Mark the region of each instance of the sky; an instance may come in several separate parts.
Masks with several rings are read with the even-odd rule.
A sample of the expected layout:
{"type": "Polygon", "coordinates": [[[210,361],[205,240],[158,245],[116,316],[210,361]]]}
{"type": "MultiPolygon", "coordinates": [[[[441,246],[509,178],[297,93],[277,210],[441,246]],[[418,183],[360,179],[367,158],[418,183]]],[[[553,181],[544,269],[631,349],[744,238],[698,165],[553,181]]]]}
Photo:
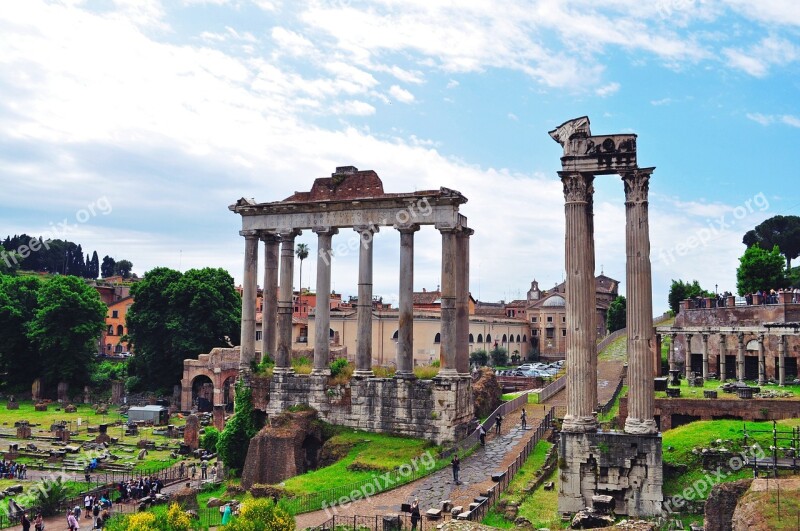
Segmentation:
{"type": "MultiPolygon", "coordinates": [[[[639,166],[656,166],[650,184],[650,227],[655,315],[666,310],[670,279],[698,280],[707,289],[734,290],[742,234],[770,216],[800,214],[797,155],[800,142],[800,3],[793,0],[608,0],[604,1],[513,0],[444,2],[427,0],[102,0],[10,0],[0,8],[0,235],[23,233],[67,239],[133,264],[139,276],[158,265],[175,268],[223,267],[241,283],[244,240],[237,234],[242,220],[226,208],[242,196],[261,202],[282,200],[346,164],[378,172],[388,193],[452,187],[470,199],[461,209],[475,233],[471,240],[471,293],[481,301],[523,299],[534,278],[546,289],[564,278],[564,202],[559,176],[561,149],[546,133],[568,119],[589,115],[593,134],[637,133],[639,166]]],[[[597,270],[625,284],[624,191],[618,176],[596,178],[595,218],[597,270]]],[[[384,228],[375,238],[374,294],[396,303],[398,290],[399,234],[384,228]]],[[[416,234],[415,289],[435,289],[440,281],[441,236],[429,226],[416,234]]],[[[357,253],[344,251],[332,260],[333,289],[347,296],[357,294],[357,253]]],[[[297,239],[313,251],[303,265],[302,285],[314,287],[316,236],[308,231],[297,239]]],[[[357,236],[343,229],[334,239],[334,247],[357,236]]]]}

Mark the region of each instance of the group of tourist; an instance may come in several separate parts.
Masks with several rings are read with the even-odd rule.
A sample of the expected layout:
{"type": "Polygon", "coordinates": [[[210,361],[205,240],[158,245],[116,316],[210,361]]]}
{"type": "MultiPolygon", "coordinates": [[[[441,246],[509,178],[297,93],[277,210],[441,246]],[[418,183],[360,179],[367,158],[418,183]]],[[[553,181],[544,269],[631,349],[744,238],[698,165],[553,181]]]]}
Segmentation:
{"type": "Polygon", "coordinates": [[[779,290],[772,289],[768,291],[759,290],[755,293],[746,295],[745,298],[748,305],[753,305],[754,295],[760,296],[760,304],[777,304],[780,300],[780,294],[785,293],[790,293],[791,295],[789,301],[793,303],[800,303],[800,288],[788,288],[786,289],[777,289],[779,290]]]}
{"type": "MultiPolygon", "coordinates": [[[[92,529],[103,529],[104,525],[111,517],[110,511],[112,503],[108,491],[100,496],[92,494],[88,494],[84,497],[83,510],[80,505],[76,505],[72,510],[67,512],[67,524],[70,531],[76,531],[80,529],[81,513],[85,519],[92,519],[92,529]]],[[[41,531],[41,529],[37,527],[35,531],[41,531]]]]}
{"type": "Polygon", "coordinates": [[[0,477],[7,479],[26,479],[27,471],[27,466],[24,464],[19,464],[13,461],[0,460],[0,477]]]}
{"type": "Polygon", "coordinates": [[[116,486],[120,497],[120,502],[124,502],[130,500],[136,500],[160,493],[164,485],[162,481],[156,477],[141,477],[137,478],[133,478],[127,481],[122,481],[116,486]]]}
{"type": "MultiPolygon", "coordinates": [[[[200,471],[200,480],[205,481],[209,479],[209,472],[210,472],[211,481],[216,483],[218,472],[218,468],[216,463],[212,465],[209,471],[209,465],[207,460],[202,460],[199,467],[200,471]]],[[[197,464],[193,462],[188,467],[188,476],[192,480],[196,480],[198,468],[197,464]]],[[[187,468],[184,462],[182,460],[178,469],[179,477],[182,478],[187,477],[187,468]]]]}
{"type": "Polygon", "coordinates": [[[32,522],[31,519],[30,521],[27,511],[22,513],[20,520],[22,531],[30,531],[32,524],[35,531],[43,531],[45,527],[42,513],[37,513],[32,522]]]}
{"type": "MultiPolygon", "coordinates": [[[[744,295],[745,304],[749,306],[754,304],[757,299],[761,305],[772,304],[778,304],[781,300],[780,295],[783,293],[790,293],[789,302],[796,303],[800,303],[800,288],[786,288],[784,289],[759,290],[754,293],[744,295]]],[[[734,295],[730,292],[726,291],[710,298],[698,296],[690,298],[690,308],[699,309],[703,308],[724,307],[728,306],[728,298],[734,295]]]]}

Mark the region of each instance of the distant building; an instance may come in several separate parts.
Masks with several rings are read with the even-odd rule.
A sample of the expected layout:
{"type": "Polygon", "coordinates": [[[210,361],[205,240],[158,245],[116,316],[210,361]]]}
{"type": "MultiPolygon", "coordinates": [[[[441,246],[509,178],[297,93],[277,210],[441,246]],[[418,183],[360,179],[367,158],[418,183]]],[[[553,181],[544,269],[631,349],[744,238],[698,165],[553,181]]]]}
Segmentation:
{"type": "Polygon", "coordinates": [[[106,355],[118,355],[131,352],[128,341],[122,339],[128,332],[126,321],[127,312],[134,301],[133,296],[127,296],[108,305],[105,322],[106,328],[101,337],[100,344],[102,347],[102,353],[106,355]]]}

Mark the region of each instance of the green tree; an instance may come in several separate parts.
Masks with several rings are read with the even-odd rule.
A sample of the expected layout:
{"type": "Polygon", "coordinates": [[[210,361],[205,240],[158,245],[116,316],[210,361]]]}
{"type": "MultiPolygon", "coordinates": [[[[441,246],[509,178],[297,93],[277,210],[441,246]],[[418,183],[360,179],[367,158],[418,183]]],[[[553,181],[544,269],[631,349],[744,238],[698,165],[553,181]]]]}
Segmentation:
{"type": "Polygon", "coordinates": [[[212,268],[193,269],[183,273],[167,268],[156,268],[147,273],[143,279],[132,287],[131,291],[134,301],[127,315],[128,335],[136,354],[132,359],[129,370],[141,388],[151,390],[167,390],[180,381],[183,369],[183,360],[196,357],[217,347],[224,347],[239,343],[240,330],[241,300],[235,290],[233,278],[225,270],[212,268]]]}
{"type": "Polygon", "coordinates": [[[115,261],[111,256],[106,255],[103,259],[102,264],[100,269],[102,278],[110,277],[114,275],[115,267],[115,261]]]}
{"type": "Polygon", "coordinates": [[[14,275],[20,268],[20,264],[23,260],[21,255],[15,251],[5,251],[4,249],[0,249],[0,274],[14,275]]]}
{"type": "Polygon", "coordinates": [[[106,305],[102,302],[98,293],[80,278],[73,276],[56,276],[43,284],[37,294],[38,308],[29,328],[29,338],[39,351],[42,364],[42,375],[46,384],[53,385],[63,381],[69,383],[73,388],[88,382],[97,351],[97,342],[101,332],[105,328],[106,305]]]}
{"type": "Polygon", "coordinates": [[[307,244],[303,243],[299,243],[296,248],[295,253],[297,257],[300,261],[299,272],[299,290],[302,294],[302,271],[303,261],[308,257],[309,253],[309,248],[307,244]]]}
{"type": "Polygon", "coordinates": [[[743,242],[748,248],[757,245],[763,249],[770,250],[775,246],[779,247],[779,251],[786,259],[786,271],[791,270],[791,260],[800,256],[800,216],[785,216],[777,215],[762,222],[743,236],[743,242]]]}
{"type": "Polygon", "coordinates": [[[7,390],[16,392],[25,389],[30,389],[30,380],[26,379],[39,374],[41,367],[39,354],[33,343],[28,339],[29,327],[35,316],[38,306],[38,292],[42,282],[34,276],[15,277],[0,275],[0,372],[10,375],[3,378],[7,390]]]}
{"type": "Polygon", "coordinates": [[[88,278],[95,279],[99,278],[100,272],[100,267],[98,255],[96,251],[94,251],[90,260],[88,267],[89,269],[88,274],[88,278]]]}
{"type": "Polygon", "coordinates": [[[133,264],[128,260],[120,260],[115,263],[114,268],[114,274],[120,276],[125,279],[130,277],[133,264]]]}
{"type": "Polygon", "coordinates": [[[670,309],[677,314],[679,310],[680,301],[698,296],[702,297],[713,296],[713,293],[705,290],[700,286],[697,280],[693,280],[691,283],[673,279],[669,292],[668,299],[670,309]]]}
{"type": "Polygon", "coordinates": [[[777,244],[769,251],[765,250],[759,246],[753,245],[747,249],[740,259],[740,264],[737,270],[737,289],[740,295],[779,288],[787,286],[783,257],[777,244]]]}
{"type": "Polygon", "coordinates": [[[488,362],[488,352],[484,349],[474,350],[470,355],[470,362],[474,365],[479,366],[486,366],[488,362]]]}
{"type": "Polygon", "coordinates": [[[607,314],[606,323],[608,332],[611,333],[626,327],[626,296],[618,296],[610,303],[607,314]]]}
{"type": "Polygon", "coordinates": [[[199,443],[201,447],[211,453],[215,453],[219,439],[220,435],[220,431],[212,426],[208,426],[204,429],[204,433],[199,443]]]}
{"type": "Polygon", "coordinates": [[[229,419],[220,435],[217,445],[217,452],[227,468],[233,473],[240,474],[245,462],[250,441],[256,434],[259,428],[256,424],[252,399],[252,391],[237,382],[235,398],[234,415],[229,419]]]}
{"type": "Polygon", "coordinates": [[[508,363],[508,354],[506,349],[502,347],[496,346],[489,353],[491,359],[494,366],[506,366],[508,363]]]}

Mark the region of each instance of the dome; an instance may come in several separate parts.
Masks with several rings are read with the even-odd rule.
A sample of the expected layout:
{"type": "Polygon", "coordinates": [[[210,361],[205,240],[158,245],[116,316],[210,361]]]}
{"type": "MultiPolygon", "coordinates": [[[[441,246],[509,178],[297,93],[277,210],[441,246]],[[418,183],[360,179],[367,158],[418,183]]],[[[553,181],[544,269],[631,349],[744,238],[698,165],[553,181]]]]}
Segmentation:
{"type": "Polygon", "coordinates": [[[565,307],[565,299],[559,295],[554,295],[546,300],[542,305],[544,307],[565,307]]]}

